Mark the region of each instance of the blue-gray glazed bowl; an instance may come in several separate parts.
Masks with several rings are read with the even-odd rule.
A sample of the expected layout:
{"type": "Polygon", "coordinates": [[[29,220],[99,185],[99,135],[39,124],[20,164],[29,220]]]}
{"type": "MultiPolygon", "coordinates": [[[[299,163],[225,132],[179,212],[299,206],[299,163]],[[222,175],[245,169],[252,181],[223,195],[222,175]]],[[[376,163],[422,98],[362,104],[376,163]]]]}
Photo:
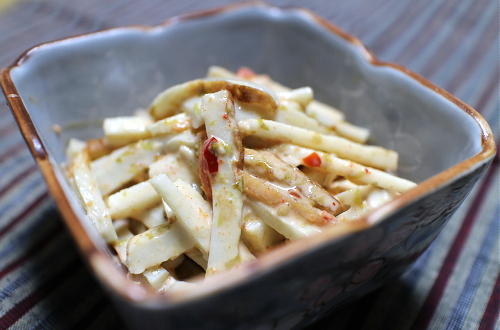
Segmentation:
{"type": "Polygon", "coordinates": [[[174,18],[157,27],[123,27],[42,44],[27,51],[11,66],[3,70],[1,80],[3,91],[29,147],[41,170],[70,231],[93,272],[112,297],[128,326],[139,329],[284,329],[303,326],[314,321],[325,313],[365,294],[401,274],[430,244],[488,166],[495,154],[495,146],[489,126],[474,109],[417,75],[400,66],[380,62],[356,39],[304,9],[281,9],[261,4],[239,4],[210,11],[174,18]],[[63,166],[65,145],[69,137],[90,138],[101,134],[100,123],[103,118],[131,113],[135,108],[147,106],[156,94],[173,84],[203,76],[208,66],[217,64],[233,69],[243,65],[265,73],[292,87],[311,85],[317,98],[344,110],[349,121],[370,128],[375,143],[400,152],[400,175],[419,182],[418,186],[354,223],[336,227],[318,235],[282,246],[243,266],[211,277],[199,289],[161,295],[138,285],[129,278],[87,220],[76,196],[65,177],[63,166]],[[54,123],[64,128],[61,134],[53,130],[54,123]]]}

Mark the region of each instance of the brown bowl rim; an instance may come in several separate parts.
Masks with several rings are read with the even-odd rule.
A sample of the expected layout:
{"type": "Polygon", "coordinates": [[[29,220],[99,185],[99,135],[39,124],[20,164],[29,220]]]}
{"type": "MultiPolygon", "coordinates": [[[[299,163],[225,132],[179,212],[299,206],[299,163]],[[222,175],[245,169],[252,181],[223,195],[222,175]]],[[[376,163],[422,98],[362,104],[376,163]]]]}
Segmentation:
{"type": "Polygon", "coordinates": [[[39,44],[25,51],[9,66],[3,69],[0,75],[0,84],[6,99],[24,138],[46,181],[50,192],[62,214],[64,220],[86,261],[104,286],[125,300],[134,303],[156,308],[174,303],[189,302],[193,299],[208,295],[242,282],[252,276],[260,275],[323,243],[346,237],[379,222],[397,210],[433,191],[445,184],[465,174],[491,159],[497,152],[492,132],[487,122],[477,111],[448,92],[436,86],[421,76],[398,64],[381,61],[357,39],[308,9],[292,7],[276,7],[261,1],[249,1],[173,17],[160,24],[154,26],[134,25],[105,29],[90,33],[81,34],[39,44]],[[10,75],[12,69],[21,65],[38,49],[65,41],[88,37],[114,30],[134,29],[146,31],[201,18],[217,15],[242,8],[251,6],[283,11],[299,11],[305,14],[314,22],[353,45],[362,53],[366,61],[375,67],[388,67],[400,72],[451,102],[475,120],[481,129],[481,138],[482,150],[473,156],[435,175],[371,213],[355,222],[335,227],[314,236],[287,244],[268,252],[254,261],[244,264],[237,268],[211,276],[195,289],[189,289],[160,294],[142,286],[131,280],[118,264],[103,251],[90,239],[79,218],[70,205],[69,198],[65,195],[35,127],[10,75]]]}

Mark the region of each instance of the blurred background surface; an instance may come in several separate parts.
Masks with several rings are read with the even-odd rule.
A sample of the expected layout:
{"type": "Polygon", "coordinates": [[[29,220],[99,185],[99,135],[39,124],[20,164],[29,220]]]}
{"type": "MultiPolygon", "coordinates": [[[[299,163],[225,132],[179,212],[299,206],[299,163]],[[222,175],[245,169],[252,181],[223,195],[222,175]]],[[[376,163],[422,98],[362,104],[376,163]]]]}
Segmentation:
{"type": "MultiPolygon", "coordinates": [[[[0,104],[0,327],[53,329],[57,328],[106,329],[124,327],[120,318],[83,264],[52,200],[49,196],[44,182],[21,137],[3,99],[0,104]]],[[[311,329],[500,329],[499,313],[500,287],[500,248],[499,166],[498,158],[431,247],[404,276],[341,311],[334,311],[311,329]]],[[[482,113],[498,137],[500,113],[499,94],[499,2],[495,0],[327,0],[300,1],[267,1],[275,5],[307,7],[360,39],[381,59],[404,65],[459,97],[482,113]]],[[[175,15],[224,5],[233,2],[221,0],[194,1],[152,0],[84,0],[0,0],[0,68],[9,65],[24,50],[41,42],[117,26],[135,24],[153,25],[175,15]]]]}

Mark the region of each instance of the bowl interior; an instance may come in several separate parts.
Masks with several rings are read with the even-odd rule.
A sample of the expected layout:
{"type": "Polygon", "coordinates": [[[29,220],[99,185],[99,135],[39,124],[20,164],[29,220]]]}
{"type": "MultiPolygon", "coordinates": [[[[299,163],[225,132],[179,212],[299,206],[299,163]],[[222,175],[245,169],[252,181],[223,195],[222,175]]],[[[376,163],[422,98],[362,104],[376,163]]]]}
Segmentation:
{"type": "Polygon", "coordinates": [[[88,138],[101,136],[101,120],[106,117],[129,114],[139,107],[146,108],[155,95],[172,84],[203,76],[210,65],[221,65],[235,70],[240,66],[248,66],[258,72],[270,74],[274,79],[292,87],[311,86],[319,100],[332,104],[343,110],[349,120],[359,125],[370,128],[373,142],[400,152],[400,175],[413,180],[422,181],[474,155],[481,151],[480,128],[476,121],[448,100],[394,69],[370,64],[359,48],[314,22],[313,18],[301,11],[284,11],[262,7],[244,7],[233,11],[154,28],[121,28],[45,45],[30,52],[22,64],[11,71],[11,76],[56,169],[61,177],[60,164],[65,160],[64,152],[67,141],[70,137],[88,138]],[[55,123],[64,128],[61,135],[57,135],[52,128],[55,123]]]}

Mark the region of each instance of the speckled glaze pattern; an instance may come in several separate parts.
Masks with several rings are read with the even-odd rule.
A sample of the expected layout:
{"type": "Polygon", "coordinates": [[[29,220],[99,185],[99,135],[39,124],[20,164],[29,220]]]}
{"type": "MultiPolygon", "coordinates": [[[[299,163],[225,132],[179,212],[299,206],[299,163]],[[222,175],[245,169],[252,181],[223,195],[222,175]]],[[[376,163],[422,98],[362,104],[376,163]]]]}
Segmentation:
{"type": "Polygon", "coordinates": [[[373,290],[401,274],[429,245],[487,167],[496,152],[489,126],[474,109],[405,68],[378,60],[355,39],[312,13],[296,9],[284,10],[260,4],[242,4],[172,19],[157,27],[128,27],[109,30],[41,45],[26,52],[13,65],[2,72],[0,83],[22,133],[77,244],[93,272],[115,301],[126,322],[136,329],[285,329],[305,326],[333,308],[337,308],[373,290]],[[160,295],[131,281],[87,220],[77,197],[65,178],[62,166],[65,144],[69,137],[90,138],[100,134],[102,118],[132,112],[138,107],[145,107],[158,92],[175,83],[198,77],[212,64],[224,65],[232,69],[245,65],[270,74],[279,81],[294,87],[310,84],[319,99],[347,110],[346,117],[355,123],[370,128],[375,143],[397,150],[400,154],[400,175],[418,181],[419,185],[363,218],[311,237],[286,244],[241,267],[211,276],[198,289],[160,295]],[[64,128],[61,135],[51,128],[55,122],[64,128]]]}

